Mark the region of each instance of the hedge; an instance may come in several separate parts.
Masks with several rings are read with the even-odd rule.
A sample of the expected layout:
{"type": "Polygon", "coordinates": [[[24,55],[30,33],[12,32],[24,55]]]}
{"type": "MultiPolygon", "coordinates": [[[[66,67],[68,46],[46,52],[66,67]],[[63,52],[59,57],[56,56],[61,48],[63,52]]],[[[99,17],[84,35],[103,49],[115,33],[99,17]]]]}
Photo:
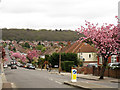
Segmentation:
{"type": "MultiPolygon", "coordinates": [[[[79,61],[77,57],[77,54],[73,53],[61,53],[61,61],[73,61],[74,63],[74,65],[78,65],[79,61]]],[[[52,66],[57,65],[59,65],[59,53],[53,53],[53,54],[49,56],[47,55],[45,58],[45,60],[50,62],[52,65],[52,66]]],[[[69,64],[69,63],[68,62],[68,64],[69,64]]]]}
{"type": "Polygon", "coordinates": [[[62,61],[61,64],[62,70],[65,70],[67,72],[71,72],[71,68],[74,64],[74,61],[62,61]]]}

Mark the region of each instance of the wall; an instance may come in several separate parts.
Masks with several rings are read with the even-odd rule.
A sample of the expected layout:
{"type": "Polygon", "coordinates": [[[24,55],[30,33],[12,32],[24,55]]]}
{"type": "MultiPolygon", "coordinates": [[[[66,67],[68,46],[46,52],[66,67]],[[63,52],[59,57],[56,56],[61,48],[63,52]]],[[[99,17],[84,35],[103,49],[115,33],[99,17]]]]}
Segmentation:
{"type": "MultiPolygon", "coordinates": [[[[101,67],[96,68],[94,67],[88,67],[90,68],[86,67],[83,67],[78,69],[78,73],[91,74],[92,74],[96,76],[100,76],[101,67]],[[81,70],[80,71],[80,69],[81,69],[81,70]]],[[[107,68],[105,71],[104,76],[116,78],[120,78],[120,69],[113,69],[107,68]]]]}

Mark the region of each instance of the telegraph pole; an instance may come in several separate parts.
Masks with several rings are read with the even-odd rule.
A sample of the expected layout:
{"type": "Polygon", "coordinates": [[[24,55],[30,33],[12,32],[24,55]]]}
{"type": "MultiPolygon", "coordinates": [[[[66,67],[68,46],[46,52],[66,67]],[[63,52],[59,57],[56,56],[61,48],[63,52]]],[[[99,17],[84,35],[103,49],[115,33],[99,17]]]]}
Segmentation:
{"type": "Polygon", "coordinates": [[[59,59],[59,74],[61,71],[61,52],[62,48],[60,48],[59,59]]]}

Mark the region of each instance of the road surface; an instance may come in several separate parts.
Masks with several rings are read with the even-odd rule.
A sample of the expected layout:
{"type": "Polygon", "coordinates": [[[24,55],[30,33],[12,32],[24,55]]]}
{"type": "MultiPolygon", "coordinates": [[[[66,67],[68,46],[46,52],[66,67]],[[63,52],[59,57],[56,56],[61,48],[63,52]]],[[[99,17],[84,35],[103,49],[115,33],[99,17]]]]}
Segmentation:
{"type": "MultiPolygon", "coordinates": [[[[16,68],[18,69],[12,69],[9,67],[4,70],[7,81],[15,84],[16,88],[76,88],[74,87],[63,84],[64,81],[70,81],[70,76],[64,76],[55,74],[51,74],[46,70],[34,70],[28,69],[21,67],[16,68]]],[[[9,56],[8,52],[8,48],[5,48],[6,53],[6,57],[10,60],[7,61],[8,64],[11,60],[11,58],[9,56]]]]}
{"type": "Polygon", "coordinates": [[[69,76],[65,76],[56,74],[51,74],[45,70],[32,70],[18,67],[18,69],[12,69],[8,68],[5,70],[5,74],[8,81],[9,82],[13,83],[15,84],[17,88],[74,88],[74,87],[63,84],[64,81],[70,81],[70,77],[69,76]]]}

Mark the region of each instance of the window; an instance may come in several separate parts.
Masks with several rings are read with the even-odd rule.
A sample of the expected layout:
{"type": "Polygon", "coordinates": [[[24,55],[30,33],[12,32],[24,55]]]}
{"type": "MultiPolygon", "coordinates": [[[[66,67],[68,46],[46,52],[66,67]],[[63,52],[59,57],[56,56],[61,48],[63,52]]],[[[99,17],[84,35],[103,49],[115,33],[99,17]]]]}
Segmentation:
{"type": "Polygon", "coordinates": [[[89,58],[91,58],[91,54],[89,54],[89,58]]]}
{"type": "Polygon", "coordinates": [[[111,63],[113,63],[117,62],[117,58],[116,55],[112,55],[111,58],[111,63]]]}
{"type": "Polygon", "coordinates": [[[80,59],[83,59],[83,56],[80,56],[80,59]]]}
{"type": "Polygon", "coordinates": [[[102,64],[102,56],[100,56],[99,59],[99,64],[102,64]]]}

